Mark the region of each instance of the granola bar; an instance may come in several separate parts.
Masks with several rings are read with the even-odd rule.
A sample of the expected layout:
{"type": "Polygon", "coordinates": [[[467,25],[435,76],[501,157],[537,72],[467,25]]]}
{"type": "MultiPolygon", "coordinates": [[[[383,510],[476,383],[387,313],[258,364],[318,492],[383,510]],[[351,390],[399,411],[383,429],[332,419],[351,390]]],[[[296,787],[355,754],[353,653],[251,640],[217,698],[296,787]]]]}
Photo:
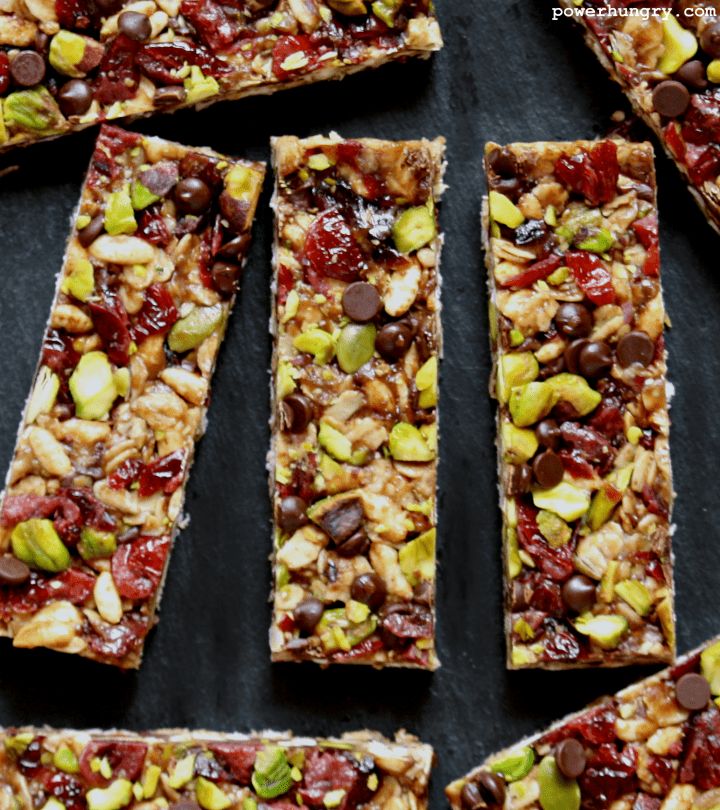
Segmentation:
{"type": "Polygon", "coordinates": [[[0,510],[0,635],[11,636],[16,647],[47,647],[127,668],[139,666],[144,638],[153,624],[172,544],[181,522],[186,481],[196,442],[204,431],[211,377],[250,238],[250,229],[264,175],[264,166],[105,126],[101,130],[83,189],[46,331],[34,384],[24,412],[0,510]]]}
{"type": "Polygon", "coordinates": [[[438,201],[442,190],[444,140],[395,142],[285,137],[273,141],[277,182],[274,204],[276,210],[273,421],[271,488],[275,517],[273,622],[269,638],[273,660],[353,663],[433,669],[438,666],[434,642],[435,551],[438,360],[440,354],[438,201]]]}
{"type": "Polygon", "coordinates": [[[593,142],[487,145],[486,154],[489,194],[486,240],[494,366],[493,394],[498,401],[498,440],[500,493],[504,538],[506,630],[509,668],[597,666],[673,660],[675,647],[670,517],[673,496],[668,441],[669,424],[664,337],[665,314],[661,290],[653,150],[649,144],[608,141],[593,142]]]}
{"type": "Polygon", "coordinates": [[[401,731],[393,742],[368,731],[344,734],[341,738],[317,739],[267,731],[250,735],[168,729],[140,734],[124,731],[78,731],[28,727],[0,730],[0,810],[86,810],[118,810],[122,808],[204,810],[273,808],[283,810],[318,808],[332,810],[424,810],[427,806],[428,785],[433,758],[432,748],[401,731]]]}
{"type": "MultiPolygon", "coordinates": [[[[584,30],[586,41],[613,79],[620,85],[636,112],[653,130],[688,182],[690,190],[713,227],[720,231],[720,141],[717,136],[720,119],[720,22],[717,3],[686,0],[669,0],[654,9],[638,9],[632,0],[585,0],[585,15],[577,18],[584,30]]],[[[575,7],[573,0],[560,0],[560,5],[568,9],[575,7]]]]}
{"type": "Polygon", "coordinates": [[[627,688],[525,740],[513,747],[486,760],[484,764],[447,787],[446,793],[453,808],[465,810],[484,808],[563,810],[626,808],[630,810],[657,810],[661,808],[716,808],[720,784],[720,637],[682,658],[677,665],[627,688]]]}
{"type": "Polygon", "coordinates": [[[443,45],[430,0],[242,0],[226,4],[216,0],[6,0],[0,11],[0,150],[76,131],[96,123],[188,107],[204,107],[216,101],[263,94],[320,80],[339,79],[358,71],[414,56],[426,58],[443,45]]]}

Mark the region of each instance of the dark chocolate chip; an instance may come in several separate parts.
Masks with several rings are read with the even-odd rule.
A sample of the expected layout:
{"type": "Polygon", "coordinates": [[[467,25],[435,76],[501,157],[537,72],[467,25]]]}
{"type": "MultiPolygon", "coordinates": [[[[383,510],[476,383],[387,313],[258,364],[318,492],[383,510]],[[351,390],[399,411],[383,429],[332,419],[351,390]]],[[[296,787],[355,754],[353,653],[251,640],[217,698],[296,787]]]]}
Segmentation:
{"type": "Polygon", "coordinates": [[[133,41],[142,42],[146,41],[151,36],[152,30],[152,26],[150,20],[146,14],[130,11],[125,11],[118,16],[118,28],[120,32],[124,34],[133,41]]]}
{"type": "Polygon", "coordinates": [[[635,363],[637,363],[644,367],[648,366],[652,361],[655,355],[655,344],[646,332],[638,330],[629,333],[621,338],[616,349],[616,354],[618,362],[622,368],[626,368],[635,363]]]}
{"type": "Polygon", "coordinates": [[[323,603],[319,600],[313,597],[308,597],[299,603],[293,611],[293,618],[299,630],[306,635],[312,634],[315,628],[322,617],[324,609],[323,603]]]}
{"type": "Polygon", "coordinates": [[[556,450],[560,442],[561,436],[560,430],[556,421],[552,419],[544,419],[536,427],[536,437],[541,445],[552,450],[556,450]]]}
{"type": "Polygon", "coordinates": [[[203,213],[210,205],[212,198],[212,192],[210,188],[201,178],[189,177],[178,182],[174,191],[174,197],[177,204],[183,213],[198,215],[203,213]]]}
{"type": "Polygon", "coordinates": [[[384,581],[379,575],[374,572],[369,572],[358,576],[354,580],[351,587],[351,595],[353,600],[366,604],[373,610],[377,610],[382,605],[386,598],[387,594],[386,586],[384,581]]]}
{"type": "Polygon", "coordinates": [[[307,506],[306,501],[298,496],[290,495],[281,499],[278,511],[278,525],[284,532],[293,533],[309,522],[306,514],[307,506]]]}
{"type": "Polygon", "coordinates": [[[710,685],[706,678],[697,673],[687,673],[678,680],[676,686],[676,694],[677,700],[681,707],[689,711],[699,711],[706,708],[711,698],[711,690],[710,685]]]}
{"type": "Polygon", "coordinates": [[[552,450],[547,450],[534,458],[532,468],[535,479],[539,486],[544,489],[550,489],[558,484],[562,481],[564,473],[564,468],[560,457],[552,450]]]}
{"type": "Polygon", "coordinates": [[[68,117],[82,115],[86,113],[92,103],[93,97],[93,92],[89,83],[81,79],[71,79],[62,86],[58,93],[58,101],[60,108],[64,115],[68,117]]]}
{"type": "Polygon", "coordinates": [[[690,92],[684,84],[678,81],[672,80],[666,80],[657,85],[654,89],[652,94],[652,98],[654,110],[662,116],[670,118],[674,118],[682,115],[688,108],[690,101],[690,92]]]}
{"type": "Polygon", "coordinates": [[[705,27],[700,37],[700,43],[704,52],[714,59],[720,58],[720,21],[705,27]]]}
{"type": "Polygon", "coordinates": [[[332,506],[317,519],[318,523],[337,545],[346,541],[360,529],[364,518],[364,511],[362,503],[359,498],[345,498],[332,506]]]}
{"type": "Polygon", "coordinates": [[[611,369],[613,360],[612,352],[609,346],[603,341],[588,341],[580,350],[578,358],[578,367],[580,374],[588,379],[595,379],[605,374],[611,369]]]}
{"type": "Polygon", "coordinates": [[[211,269],[211,274],[213,285],[217,291],[227,296],[231,296],[237,290],[237,280],[239,269],[238,265],[222,261],[219,261],[214,263],[211,269]]]}
{"type": "Polygon", "coordinates": [[[383,305],[379,294],[373,285],[362,281],[357,281],[346,287],[342,297],[342,305],[344,313],[353,321],[363,323],[373,320],[381,310],[383,305]]]}
{"type": "Polygon", "coordinates": [[[582,613],[592,608],[595,603],[596,597],[596,584],[589,578],[578,573],[565,582],[562,588],[562,597],[565,604],[569,609],[577,613],[582,613]]]}
{"type": "Polygon", "coordinates": [[[345,558],[350,558],[367,555],[370,545],[370,541],[364,528],[360,528],[347,539],[336,547],[336,551],[339,556],[345,558]]]}
{"type": "Polygon", "coordinates": [[[217,255],[222,258],[237,261],[244,257],[245,252],[250,245],[251,237],[249,233],[239,235],[222,245],[217,255]]]}
{"type": "Polygon", "coordinates": [[[95,0],[95,5],[103,16],[110,16],[120,10],[125,0],[95,0]]]}
{"type": "Polygon", "coordinates": [[[705,65],[701,60],[691,60],[683,65],[675,74],[675,78],[693,90],[703,90],[707,88],[708,84],[705,65]]]}
{"type": "Polygon", "coordinates": [[[375,346],[378,351],[385,360],[392,362],[402,358],[408,350],[412,342],[413,338],[412,330],[406,323],[400,322],[394,322],[385,325],[379,330],[376,337],[375,346]]]}
{"type": "Polygon", "coordinates": [[[97,214],[90,222],[90,223],[78,232],[78,239],[81,245],[87,248],[104,232],[104,216],[101,214],[97,214]]]}
{"type": "Polygon", "coordinates": [[[480,793],[488,807],[502,807],[504,804],[506,791],[504,779],[497,774],[487,771],[483,771],[477,777],[477,781],[480,793]]]}
{"type": "Polygon", "coordinates": [[[581,350],[590,342],[586,339],[582,338],[572,342],[565,350],[564,356],[568,372],[576,375],[579,371],[579,357],[581,350]]]}
{"type": "Polygon", "coordinates": [[[516,176],[518,167],[516,158],[508,148],[496,148],[491,151],[487,158],[487,166],[497,175],[504,178],[512,178],[516,176]]]}
{"type": "Polygon", "coordinates": [[[532,484],[532,473],[528,464],[521,464],[519,465],[512,465],[509,467],[510,471],[506,481],[506,489],[508,495],[516,495],[526,493],[530,491],[532,484]]]}
{"type": "Polygon", "coordinates": [[[465,783],[461,791],[461,803],[464,810],[476,810],[486,805],[480,793],[479,786],[474,782],[470,781],[465,783]]]}
{"type": "Polygon", "coordinates": [[[22,584],[28,580],[30,576],[30,570],[28,566],[20,560],[10,555],[0,556],[0,585],[14,586],[22,584]]]}
{"type": "Polygon", "coordinates": [[[287,396],[282,402],[283,413],[285,425],[290,432],[295,433],[301,433],[306,429],[313,417],[314,411],[313,405],[310,399],[302,394],[294,393],[287,396]]]}
{"type": "Polygon", "coordinates": [[[183,87],[175,86],[167,86],[169,87],[158,88],[155,92],[153,99],[154,105],[158,107],[180,104],[184,102],[187,94],[183,87]]]}
{"type": "Polygon", "coordinates": [[[46,70],[45,61],[41,55],[35,51],[27,50],[19,53],[13,58],[10,64],[10,73],[16,85],[23,87],[31,87],[38,84],[43,80],[46,70]]]}
{"type": "Polygon", "coordinates": [[[587,763],[587,759],[583,745],[577,739],[569,738],[559,743],[555,749],[555,758],[559,771],[568,779],[577,779],[584,771],[587,763]]]}
{"type": "Polygon", "coordinates": [[[569,302],[564,302],[559,307],[555,319],[555,323],[559,332],[568,337],[574,339],[587,337],[590,333],[592,328],[592,317],[586,307],[579,303],[569,302]]]}

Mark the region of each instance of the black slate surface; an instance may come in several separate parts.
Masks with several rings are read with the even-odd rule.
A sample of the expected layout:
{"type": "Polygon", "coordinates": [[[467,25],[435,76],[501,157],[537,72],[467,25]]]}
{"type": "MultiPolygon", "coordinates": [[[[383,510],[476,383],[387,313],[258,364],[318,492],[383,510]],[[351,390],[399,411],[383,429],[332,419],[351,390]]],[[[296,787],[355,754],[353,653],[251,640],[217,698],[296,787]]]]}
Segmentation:
{"type": "MultiPolygon", "coordinates": [[[[606,131],[611,113],[625,104],[568,22],[551,22],[550,3],[533,0],[436,0],[447,47],[430,62],[391,66],[350,80],[143,122],[138,130],[267,160],[269,135],[337,131],[346,136],[410,137],[447,134],[449,146],[448,190],[441,215],[447,238],[444,260],[444,315],[446,354],[442,372],[442,456],[440,482],[439,652],[444,665],[436,674],[270,664],[267,649],[270,530],[264,466],[267,447],[271,221],[267,183],[243,287],[216,376],[210,424],[190,480],[188,504],[193,519],[174,551],[159,625],[150,638],[142,671],[128,674],[52,652],[15,650],[0,640],[0,725],[27,723],[144,728],[172,725],[237,730],[270,727],[324,735],[367,726],[389,733],[403,726],[435,745],[440,760],[434,776],[432,807],[444,807],[443,786],[492,751],[642,674],[638,671],[506,673],[501,620],[500,522],[496,502],[492,407],[486,393],[489,367],[486,308],[478,226],[484,142],[592,137],[606,131]]],[[[720,553],[717,544],[717,408],[720,398],[718,238],[701,217],[673,166],[664,158],[658,160],[664,279],[667,305],[674,326],[668,338],[671,374],[676,387],[672,446],[678,501],[675,513],[680,651],[685,651],[719,630],[720,553]]],[[[95,135],[88,132],[14,155],[21,170],[0,179],[0,468],[10,460],[19,415],[30,382],[73,209],[95,135]]]]}

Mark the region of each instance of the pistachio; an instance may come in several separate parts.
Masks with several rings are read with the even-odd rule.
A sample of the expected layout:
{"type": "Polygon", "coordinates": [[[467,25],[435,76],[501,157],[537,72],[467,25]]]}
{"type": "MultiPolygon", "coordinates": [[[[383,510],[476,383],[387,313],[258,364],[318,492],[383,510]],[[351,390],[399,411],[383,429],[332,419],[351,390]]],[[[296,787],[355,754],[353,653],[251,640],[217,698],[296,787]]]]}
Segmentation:
{"type": "Polygon", "coordinates": [[[519,554],[519,546],[516,528],[508,527],[506,531],[506,561],[509,579],[514,579],[521,573],[523,564],[519,554]]]}
{"type": "Polygon", "coordinates": [[[57,533],[52,522],[47,519],[32,518],[16,525],[11,534],[11,543],[14,555],[28,566],[53,573],[58,573],[68,568],[71,563],[71,558],[68,550],[57,533]]]}
{"type": "Polygon", "coordinates": [[[106,232],[112,236],[124,234],[133,234],[137,229],[137,224],[134,214],[133,207],[128,189],[126,187],[121,190],[116,192],[110,193],[107,200],[104,217],[104,225],[106,232]]]}
{"type": "Polygon", "coordinates": [[[520,226],[525,220],[523,213],[508,197],[497,191],[490,191],[489,198],[489,210],[491,218],[494,222],[502,224],[514,229],[520,226]]]}
{"type": "Polygon", "coordinates": [[[421,367],[416,374],[415,379],[415,383],[419,392],[418,401],[419,408],[429,408],[437,406],[438,396],[438,360],[436,356],[431,356],[421,367]]]}
{"type": "Polygon", "coordinates": [[[501,434],[503,458],[507,463],[516,464],[524,463],[534,456],[538,448],[539,444],[534,430],[516,427],[513,423],[504,420],[501,426],[501,434]]]}
{"type": "Polygon", "coordinates": [[[318,441],[321,447],[331,456],[338,461],[345,462],[349,462],[352,456],[352,443],[346,436],[325,421],[321,421],[318,436],[318,441]]]}
{"type": "Polygon", "coordinates": [[[53,756],[53,765],[60,770],[69,774],[74,774],[79,772],[79,761],[74,751],[66,745],[62,745],[55,752],[53,756]]]}
{"type": "Polygon", "coordinates": [[[554,513],[546,510],[539,510],[537,518],[538,529],[551,547],[558,548],[567,544],[570,540],[573,532],[564,520],[554,513]]]}
{"type": "Polygon", "coordinates": [[[331,334],[318,327],[313,327],[297,336],[293,341],[293,346],[299,351],[308,353],[313,355],[318,365],[325,365],[332,359],[335,353],[335,343],[331,334]]]}
{"type": "Polygon", "coordinates": [[[437,234],[432,199],[427,206],[420,206],[407,209],[401,214],[395,222],[392,229],[395,246],[400,253],[409,254],[420,249],[433,240],[437,234]]]}
{"type": "Polygon", "coordinates": [[[658,65],[658,70],[667,75],[674,74],[688,61],[693,58],[698,49],[698,42],[693,32],[683,27],[674,14],[669,14],[662,20],[663,32],[663,41],[665,49],[658,65]]]}
{"type": "Polygon", "coordinates": [[[367,9],[364,0],[327,0],[327,5],[334,10],[348,16],[358,16],[367,14],[367,9]]]}
{"type": "Polygon", "coordinates": [[[372,4],[372,10],[375,15],[390,28],[394,27],[397,14],[402,4],[402,0],[375,0],[372,4]]]}
{"type": "Polygon", "coordinates": [[[635,610],[641,616],[647,616],[652,606],[653,599],[649,590],[642,582],[634,580],[624,580],[614,585],[614,592],[635,610]]]}
{"type": "Polygon", "coordinates": [[[701,671],[703,675],[710,683],[711,691],[714,696],[720,695],[720,641],[705,649],[701,655],[701,671]]]}
{"type": "Polygon", "coordinates": [[[322,617],[318,623],[315,631],[319,636],[326,652],[348,651],[371,635],[377,629],[377,620],[375,616],[371,616],[360,623],[353,623],[345,608],[325,610],[322,617]]]}
{"type": "Polygon", "coordinates": [[[119,810],[129,804],[133,800],[132,784],[129,780],[122,778],[114,781],[106,788],[94,788],[88,791],[86,798],[88,810],[119,810]]]}
{"type": "Polygon", "coordinates": [[[571,522],[583,516],[588,510],[590,503],[590,496],[588,492],[564,481],[554,487],[546,490],[536,489],[532,492],[533,501],[536,507],[552,512],[567,522],[571,522]]]}
{"type": "Polygon", "coordinates": [[[230,168],[226,174],[224,180],[225,189],[231,197],[237,200],[248,202],[254,202],[261,188],[263,178],[261,174],[251,168],[237,164],[230,168]]]}
{"type": "Polygon", "coordinates": [[[144,209],[162,198],[155,194],[138,180],[135,180],[130,187],[130,197],[133,209],[138,210],[144,209]]]}
{"type": "Polygon", "coordinates": [[[220,90],[218,82],[211,76],[205,76],[199,66],[191,66],[189,75],[185,78],[183,83],[186,93],[186,103],[190,104],[194,104],[218,94],[220,90]]]}
{"type": "Polygon", "coordinates": [[[193,779],[195,768],[196,756],[194,753],[190,753],[178,760],[173,767],[169,775],[168,782],[169,787],[175,790],[179,790],[189,783],[193,779]]]}
{"type": "MultiPolygon", "coordinates": [[[[288,791],[292,784],[291,769],[285,752],[282,748],[275,746],[267,746],[259,751],[256,756],[252,778],[252,785],[259,798],[266,800],[275,798],[288,791]]],[[[207,810],[222,810],[222,808],[207,808],[207,810]]]]}
{"type": "Polygon", "coordinates": [[[540,792],[539,799],[542,810],[579,810],[581,803],[581,793],[580,788],[576,780],[570,780],[562,775],[553,756],[545,756],[538,767],[537,779],[540,792]]]}
{"type": "Polygon", "coordinates": [[[372,324],[365,324],[349,323],[341,331],[336,344],[336,351],[338,364],[345,373],[352,374],[357,371],[371,359],[374,353],[376,332],[376,327],[372,324]]]}
{"type": "Polygon", "coordinates": [[[578,248],[591,252],[601,254],[609,250],[613,245],[615,241],[614,237],[608,229],[601,227],[598,231],[589,235],[577,244],[578,248]]]}
{"type": "Polygon", "coordinates": [[[75,78],[80,78],[99,64],[104,54],[104,49],[102,45],[89,37],[84,36],[65,30],[61,30],[53,36],[49,46],[48,59],[53,68],[60,73],[75,78]]]}
{"type": "Polygon", "coordinates": [[[436,529],[432,528],[410,541],[400,548],[399,555],[399,564],[402,572],[411,585],[416,585],[422,580],[433,581],[435,574],[435,559],[436,529]]]}
{"type": "Polygon", "coordinates": [[[224,312],[222,305],[216,304],[208,307],[196,307],[185,317],[177,321],[173,326],[168,336],[168,345],[171,350],[178,353],[183,353],[196,348],[217,329],[223,320],[224,312]]]}
{"type": "Polygon", "coordinates": [[[589,637],[597,644],[604,649],[610,650],[616,648],[629,627],[627,619],[623,616],[613,614],[599,615],[586,614],[579,617],[575,622],[575,629],[580,633],[589,637]]]}
{"type": "Polygon", "coordinates": [[[535,381],[539,374],[539,363],[532,352],[519,352],[502,356],[497,367],[497,381],[496,388],[498,400],[503,404],[508,401],[512,388],[535,381]]]}
{"type": "Polygon", "coordinates": [[[592,531],[596,531],[606,522],[610,519],[614,510],[622,499],[622,492],[611,483],[606,481],[601,486],[594,496],[588,513],[587,522],[592,531]]]}
{"type": "Polygon", "coordinates": [[[56,103],[46,88],[41,86],[35,88],[11,93],[4,100],[3,109],[5,123],[9,126],[14,126],[23,129],[38,132],[48,132],[61,125],[63,120],[56,103]]]}
{"type": "Polygon", "coordinates": [[[77,417],[81,419],[96,420],[104,419],[108,414],[117,395],[112,368],[105,353],[98,351],[94,351],[82,356],[69,380],[69,389],[75,404],[77,417]]]}
{"type": "Polygon", "coordinates": [[[61,288],[64,293],[70,295],[79,300],[84,302],[88,300],[94,291],[95,283],[93,266],[89,260],[81,258],[72,262],[70,266],[70,271],[62,282],[61,288]]]}
{"type": "Polygon", "coordinates": [[[556,397],[556,401],[563,401],[569,403],[575,410],[579,416],[585,416],[594,410],[600,402],[602,398],[601,394],[590,387],[584,377],[568,373],[561,373],[549,378],[546,382],[552,389],[556,397]]]}
{"type": "Polygon", "coordinates": [[[490,770],[498,774],[502,775],[507,782],[515,782],[525,777],[530,771],[535,761],[535,755],[533,749],[528,746],[515,751],[511,752],[502,759],[495,762],[490,766],[490,770]]]}
{"type": "Polygon", "coordinates": [[[527,427],[539,421],[548,414],[555,404],[557,400],[555,392],[546,380],[545,382],[532,382],[513,388],[510,394],[509,403],[510,414],[515,425],[519,427],[527,427]]]}
{"type": "Polygon", "coordinates": [[[85,526],[81,529],[80,540],[78,544],[78,551],[83,559],[88,560],[111,557],[117,547],[117,542],[115,534],[85,526]]]}
{"type": "Polygon", "coordinates": [[[60,384],[59,377],[46,366],[42,366],[39,371],[37,377],[33,390],[28,403],[26,414],[26,424],[33,424],[40,414],[49,413],[52,409],[55,403],[60,384]]]}
{"type": "Polygon", "coordinates": [[[418,428],[408,423],[401,422],[394,425],[389,435],[389,447],[390,453],[395,460],[409,462],[426,462],[435,459],[435,452],[418,428]]]}

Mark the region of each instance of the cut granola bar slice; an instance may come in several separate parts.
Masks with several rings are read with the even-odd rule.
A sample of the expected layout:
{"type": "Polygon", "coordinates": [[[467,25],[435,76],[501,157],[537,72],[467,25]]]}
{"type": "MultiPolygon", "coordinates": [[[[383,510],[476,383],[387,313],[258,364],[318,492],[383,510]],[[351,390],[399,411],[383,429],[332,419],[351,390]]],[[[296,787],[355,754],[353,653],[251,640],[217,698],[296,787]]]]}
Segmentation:
{"type": "Polygon", "coordinates": [[[342,140],[336,137],[275,138],[276,210],[273,423],[271,486],[275,518],[274,567],[274,609],[270,640],[273,660],[355,663],[435,669],[435,548],[438,364],[440,354],[438,201],[442,191],[444,141],[342,140]]]}
{"type": "Polygon", "coordinates": [[[506,627],[509,668],[597,666],[673,660],[675,646],[670,518],[672,500],[663,305],[659,273],[659,250],[652,146],[607,140],[594,142],[487,145],[486,154],[489,190],[485,219],[495,397],[498,401],[498,437],[500,492],[504,538],[506,627]]]}
{"type": "Polygon", "coordinates": [[[574,10],[574,16],[584,29],[586,42],[613,79],[620,85],[636,112],[653,130],[688,182],[690,190],[713,227],[720,231],[720,104],[717,87],[720,82],[720,24],[715,3],[677,1],[660,4],[654,9],[637,9],[631,0],[587,0],[580,14],[573,0],[559,0],[562,7],[574,10]]]}
{"type": "Polygon", "coordinates": [[[83,0],[6,0],[0,12],[0,151],[71,132],[109,119],[130,118],[191,106],[199,109],[217,101],[263,94],[316,81],[334,79],[408,57],[427,58],[443,44],[430,0],[249,0],[225,5],[215,0],[153,0],[106,2],[83,0]]]}
{"type": "Polygon", "coordinates": [[[0,635],[12,636],[16,647],[46,647],[125,667],[138,667],[145,636],[153,624],[173,540],[181,523],[186,481],[196,442],[204,431],[210,381],[250,239],[250,230],[264,175],[264,165],[226,158],[205,149],[188,147],[106,126],[101,129],[83,189],[44,339],[35,382],[24,412],[0,510],[0,635]]]}
{"type": "Polygon", "coordinates": [[[720,780],[720,637],[682,658],[677,665],[627,688],[496,755],[445,789],[452,808],[467,810],[496,807],[553,810],[578,810],[582,808],[633,808],[637,810],[656,810],[660,808],[713,808],[717,806],[720,780]]]}
{"type": "Polygon", "coordinates": [[[434,750],[403,731],[392,742],[371,731],[348,733],[339,738],[317,739],[269,731],[247,735],[168,729],[140,734],[123,731],[79,731],[24,727],[0,731],[0,807],[28,810],[41,806],[47,810],[99,810],[183,808],[218,810],[234,807],[245,810],[307,808],[389,810],[424,810],[427,806],[428,785],[434,750]]]}

